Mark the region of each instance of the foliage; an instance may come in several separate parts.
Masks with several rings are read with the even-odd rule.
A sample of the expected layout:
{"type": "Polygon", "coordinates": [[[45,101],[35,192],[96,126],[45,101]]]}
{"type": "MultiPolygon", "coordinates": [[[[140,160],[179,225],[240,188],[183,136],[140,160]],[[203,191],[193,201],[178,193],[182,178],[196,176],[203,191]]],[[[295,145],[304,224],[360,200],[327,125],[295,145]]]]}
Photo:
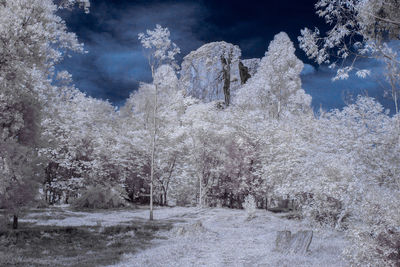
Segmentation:
{"type": "Polygon", "coordinates": [[[147,30],[146,34],[141,32],[139,35],[139,39],[141,43],[144,48],[150,50],[148,56],[149,63],[152,68],[152,71],[154,71],[163,64],[169,64],[177,68],[175,61],[175,57],[180,51],[179,47],[177,47],[175,43],[171,42],[170,37],[170,33],[168,28],[162,28],[161,25],[157,24],[155,30],[147,30]]]}
{"type": "MultiPolygon", "coordinates": [[[[40,139],[42,130],[41,123],[45,113],[45,106],[47,97],[54,88],[51,83],[55,65],[59,62],[68,51],[83,52],[83,46],[78,42],[75,34],[68,32],[65,23],[56,13],[59,7],[50,0],[38,1],[40,0],[29,1],[25,0],[17,1],[0,1],[0,112],[0,192],[1,204],[17,216],[20,209],[32,201],[37,192],[36,185],[40,179],[41,171],[39,167],[43,159],[38,156],[37,151],[40,146],[40,139]]],[[[70,7],[77,1],[69,1],[70,7]]]]}
{"type": "Polygon", "coordinates": [[[275,36],[273,41],[270,44],[267,51],[261,61],[256,74],[248,80],[248,82],[237,92],[235,101],[237,105],[245,109],[254,109],[264,111],[265,116],[277,119],[296,112],[310,112],[311,97],[301,88],[301,83],[300,74],[304,65],[295,55],[295,49],[293,44],[286,33],[282,32],[275,36]]]}
{"type": "Polygon", "coordinates": [[[333,80],[342,79],[348,79],[349,73],[355,70],[358,77],[365,77],[371,74],[370,70],[357,68],[355,64],[358,59],[369,58],[374,58],[383,62],[386,66],[385,75],[390,87],[390,93],[395,104],[396,112],[398,114],[398,88],[400,84],[400,64],[398,52],[399,50],[398,40],[400,39],[400,6],[398,0],[319,0],[315,6],[319,16],[325,19],[326,23],[330,25],[331,29],[327,32],[325,37],[320,36],[320,32],[318,28],[313,31],[307,28],[303,29],[299,38],[300,46],[310,58],[314,59],[319,64],[330,64],[331,69],[338,66],[337,73],[333,80]],[[346,64],[347,59],[350,63],[346,64]]]}

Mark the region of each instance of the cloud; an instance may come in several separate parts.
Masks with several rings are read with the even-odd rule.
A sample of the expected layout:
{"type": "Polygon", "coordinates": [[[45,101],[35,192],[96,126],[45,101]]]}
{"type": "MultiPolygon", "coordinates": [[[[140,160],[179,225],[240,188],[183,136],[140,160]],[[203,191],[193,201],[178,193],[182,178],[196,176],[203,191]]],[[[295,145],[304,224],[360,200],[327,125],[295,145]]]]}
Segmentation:
{"type": "Polygon", "coordinates": [[[307,75],[314,74],[316,71],[315,67],[309,64],[304,64],[303,71],[302,69],[301,75],[307,75]]]}
{"type": "Polygon", "coordinates": [[[73,54],[71,58],[66,58],[58,69],[66,69],[72,73],[74,81],[77,87],[89,95],[108,100],[117,105],[122,104],[132,91],[136,90],[140,81],[147,82],[151,81],[151,73],[146,59],[143,54],[143,50],[137,37],[139,33],[154,28],[156,24],[160,24],[164,27],[168,27],[171,33],[171,38],[181,49],[182,53],[178,58],[179,62],[186,54],[204,44],[196,36],[192,28],[196,28],[201,21],[206,11],[199,4],[184,2],[172,3],[145,2],[133,5],[128,2],[116,5],[106,1],[93,3],[90,15],[68,13],[65,18],[71,30],[77,33],[79,40],[84,42],[88,54],[73,54]]]}
{"type": "Polygon", "coordinates": [[[373,59],[361,60],[357,62],[356,67],[360,69],[367,69],[371,70],[371,75],[364,78],[360,78],[355,75],[355,72],[352,72],[349,78],[345,80],[332,81],[332,79],[336,73],[336,69],[330,69],[326,66],[320,66],[317,70],[311,66],[306,64],[301,75],[302,79],[303,87],[307,93],[313,97],[312,104],[316,111],[321,107],[325,110],[329,110],[337,108],[341,109],[347,104],[355,99],[357,95],[366,95],[374,98],[383,105],[386,109],[390,109],[393,114],[394,110],[394,105],[393,100],[385,96],[385,90],[389,89],[389,86],[384,77],[384,65],[382,62],[373,59]]]}

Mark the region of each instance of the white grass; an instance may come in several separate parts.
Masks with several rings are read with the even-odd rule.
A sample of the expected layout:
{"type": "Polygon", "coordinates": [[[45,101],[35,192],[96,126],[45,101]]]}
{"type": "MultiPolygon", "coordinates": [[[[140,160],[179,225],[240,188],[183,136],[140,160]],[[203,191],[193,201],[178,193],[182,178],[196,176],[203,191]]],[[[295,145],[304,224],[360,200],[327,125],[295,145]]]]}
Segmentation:
{"type": "MultiPolygon", "coordinates": [[[[121,262],[114,266],[271,266],[348,266],[341,258],[341,251],[347,245],[343,233],[328,230],[314,229],[314,234],[309,253],[305,255],[287,255],[274,251],[275,240],[277,231],[288,230],[293,232],[311,229],[306,223],[300,221],[284,219],[278,215],[262,210],[257,210],[253,219],[249,220],[246,211],[219,208],[205,209],[176,207],[155,209],[155,220],[175,220],[174,228],[167,232],[158,233],[159,239],[153,240],[150,248],[134,254],[124,254],[121,262]]],[[[38,225],[59,226],[109,226],[131,224],[135,221],[148,219],[149,214],[147,209],[117,210],[111,210],[88,212],[75,212],[66,207],[59,207],[48,211],[34,212],[26,215],[20,220],[38,225]]]]}
{"type": "MultiPolygon", "coordinates": [[[[174,229],[163,235],[169,239],[163,240],[156,240],[151,248],[136,254],[124,255],[122,262],[114,266],[347,266],[341,257],[341,251],[346,243],[343,234],[332,231],[314,231],[314,236],[310,248],[310,252],[306,255],[286,255],[274,251],[276,232],[282,230],[294,231],[310,229],[305,223],[280,218],[274,214],[260,210],[256,211],[255,219],[248,221],[246,212],[242,210],[218,209],[193,209],[187,210],[179,208],[175,214],[168,218],[184,218],[187,222],[176,224],[174,229]],[[199,221],[203,227],[199,227],[199,221]]],[[[172,210],[160,210],[158,215],[163,217],[164,211],[170,215],[172,210]]]]}
{"type": "MultiPolygon", "coordinates": [[[[119,210],[107,210],[92,212],[73,211],[68,208],[68,206],[64,206],[52,210],[40,212],[29,213],[19,220],[22,222],[27,222],[45,226],[71,226],[75,227],[82,226],[105,226],[105,227],[131,223],[133,220],[142,219],[148,219],[149,215],[149,211],[145,209],[119,210]],[[63,217],[59,219],[42,219],[43,216],[56,218],[63,217]]],[[[156,208],[155,213],[156,219],[162,220],[174,218],[191,211],[191,208],[165,208],[158,211],[156,208]]]]}

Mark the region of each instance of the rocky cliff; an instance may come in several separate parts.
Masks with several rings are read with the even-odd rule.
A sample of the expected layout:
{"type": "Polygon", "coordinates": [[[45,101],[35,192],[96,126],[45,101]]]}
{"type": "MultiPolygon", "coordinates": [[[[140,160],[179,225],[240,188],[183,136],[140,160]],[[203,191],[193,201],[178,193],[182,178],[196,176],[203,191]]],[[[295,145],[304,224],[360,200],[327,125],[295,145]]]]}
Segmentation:
{"type": "Polygon", "coordinates": [[[240,69],[239,65],[240,61],[241,51],[239,47],[225,42],[213,42],[204,45],[187,55],[184,59],[182,64],[180,80],[189,95],[193,96],[207,102],[218,100],[224,101],[225,105],[229,105],[232,94],[239,88],[242,83],[240,69]]]}

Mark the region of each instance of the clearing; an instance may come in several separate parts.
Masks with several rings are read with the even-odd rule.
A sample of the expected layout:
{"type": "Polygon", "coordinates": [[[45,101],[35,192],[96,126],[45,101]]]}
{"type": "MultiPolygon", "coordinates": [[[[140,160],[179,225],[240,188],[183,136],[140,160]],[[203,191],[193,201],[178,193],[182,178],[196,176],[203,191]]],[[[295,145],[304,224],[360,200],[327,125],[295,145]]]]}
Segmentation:
{"type": "Polygon", "coordinates": [[[155,210],[155,222],[148,222],[148,212],[145,208],[93,211],[73,211],[67,206],[33,210],[20,218],[20,229],[0,232],[0,266],[128,266],[348,266],[341,256],[341,251],[346,244],[344,233],[323,229],[314,229],[314,234],[309,251],[306,255],[286,254],[274,251],[275,240],[277,231],[288,230],[293,232],[312,229],[303,221],[286,219],[285,214],[276,214],[258,209],[254,218],[248,221],[246,211],[221,208],[159,208],[155,210]]]}

